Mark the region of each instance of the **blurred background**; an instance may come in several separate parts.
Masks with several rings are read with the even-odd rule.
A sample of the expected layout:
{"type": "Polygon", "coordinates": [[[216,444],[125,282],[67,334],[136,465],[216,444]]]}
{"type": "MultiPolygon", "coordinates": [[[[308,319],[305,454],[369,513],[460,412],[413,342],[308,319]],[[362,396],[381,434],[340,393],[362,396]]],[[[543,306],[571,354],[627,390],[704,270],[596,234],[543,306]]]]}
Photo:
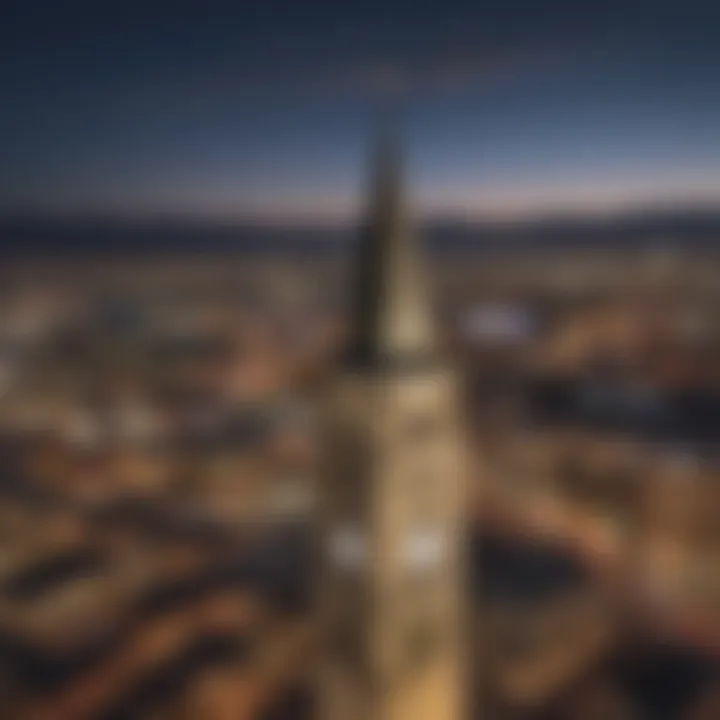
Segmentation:
{"type": "Polygon", "coordinates": [[[720,203],[720,11],[707,2],[490,2],[336,3],[323,0],[250,2],[9,0],[0,12],[0,710],[3,720],[291,720],[312,717],[311,529],[318,465],[317,396],[347,325],[348,273],[365,194],[367,153],[383,109],[391,102],[401,120],[413,217],[428,256],[439,327],[464,380],[463,398],[473,453],[472,515],[473,624],[468,639],[479,659],[473,678],[482,717],[491,720],[717,720],[720,716],[720,203]]]}

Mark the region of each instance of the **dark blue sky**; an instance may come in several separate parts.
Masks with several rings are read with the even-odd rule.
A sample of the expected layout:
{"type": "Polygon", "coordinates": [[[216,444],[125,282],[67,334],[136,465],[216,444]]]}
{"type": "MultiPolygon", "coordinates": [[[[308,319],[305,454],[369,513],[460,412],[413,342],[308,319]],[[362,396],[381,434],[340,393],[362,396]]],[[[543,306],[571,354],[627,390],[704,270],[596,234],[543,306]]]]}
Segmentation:
{"type": "Polygon", "coordinates": [[[0,19],[0,210],[5,212],[94,213],[125,215],[185,214],[216,217],[258,215],[271,218],[345,217],[355,209],[362,188],[364,153],[386,96],[401,97],[415,196],[422,211],[486,215],[563,211],[598,212],[651,203],[713,203],[720,198],[720,12],[712,2],[543,2],[539,1],[370,3],[288,0],[281,2],[36,1],[12,0],[0,19]]]}

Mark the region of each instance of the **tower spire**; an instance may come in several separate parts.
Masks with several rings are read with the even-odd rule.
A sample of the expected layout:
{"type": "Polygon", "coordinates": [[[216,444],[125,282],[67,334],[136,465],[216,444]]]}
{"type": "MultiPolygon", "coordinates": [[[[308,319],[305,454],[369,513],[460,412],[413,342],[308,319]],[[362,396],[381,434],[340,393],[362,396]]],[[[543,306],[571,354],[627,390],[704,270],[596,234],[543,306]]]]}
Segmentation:
{"type": "Polygon", "coordinates": [[[459,429],[454,371],[437,357],[428,302],[403,207],[399,148],[393,133],[386,131],[379,138],[372,173],[367,223],[359,242],[352,331],[344,368],[340,368],[326,407],[324,485],[319,494],[319,525],[326,552],[322,553],[318,616],[322,638],[320,719],[327,720],[458,720],[465,717],[465,645],[463,532],[465,500],[464,456],[459,429]]]}
{"type": "Polygon", "coordinates": [[[359,242],[356,265],[357,269],[353,291],[352,332],[346,361],[351,366],[378,369],[382,366],[411,363],[422,356],[427,357],[434,345],[428,306],[422,281],[419,260],[410,235],[403,194],[401,153],[395,125],[386,125],[378,137],[371,174],[370,200],[366,219],[359,242]]]}

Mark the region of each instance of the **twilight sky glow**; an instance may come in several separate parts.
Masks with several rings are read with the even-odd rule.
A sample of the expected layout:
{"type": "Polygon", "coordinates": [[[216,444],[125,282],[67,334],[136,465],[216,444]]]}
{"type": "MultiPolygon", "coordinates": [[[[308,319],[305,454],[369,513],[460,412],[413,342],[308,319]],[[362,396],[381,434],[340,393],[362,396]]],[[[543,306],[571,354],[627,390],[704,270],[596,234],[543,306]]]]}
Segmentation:
{"type": "Polygon", "coordinates": [[[387,3],[329,0],[197,1],[125,0],[10,0],[0,17],[0,213],[147,215],[333,219],[351,216],[361,195],[366,145],[386,96],[401,97],[415,196],[421,212],[478,216],[512,216],[550,212],[602,213],[651,204],[713,204],[720,200],[720,11],[713,2],[623,2],[512,0],[387,3]]]}

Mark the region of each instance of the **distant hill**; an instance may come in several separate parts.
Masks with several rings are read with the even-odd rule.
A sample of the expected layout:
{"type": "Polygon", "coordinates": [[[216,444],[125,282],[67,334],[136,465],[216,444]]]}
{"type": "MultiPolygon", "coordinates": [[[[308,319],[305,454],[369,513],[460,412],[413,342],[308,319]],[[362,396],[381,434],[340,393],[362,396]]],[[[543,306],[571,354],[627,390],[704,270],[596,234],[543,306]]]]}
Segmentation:
{"type": "MultiPolygon", "coordinates": [[[[64,258],[182,254],[274,253],[309,255],[335,253],[346,248],[355,235],[355,229],[304,226],[278,227],[256,223],[216,224],[205,222],[184,223],[167,221],[117,221],[112,219],[0,217],[0,258],[64,258]]],[[[665,211],[628,214],[607,219],[570,219],[562,217],[517,223],[465,222],[449,219],[429,220],[421,229],[432,248],[439,252],[464,252],[474,250],[523,251],[585,247],[590,248],[628,248],[659,244],[711,248],[720,247],[720,211],[665,211]]]]}
{"type": "Polygon", "coordinates": [[[488,248],[511,251],[574,248],[628,248],[650,246],[670,246],[720,248],[720,210],[651,210],[620,215],[609,218],[570,218],[564,217],[546,218],[513,223],[464,223],[451,220],[430,222],[426,230],[430,241],[447,250],[465,250],[473,248],[488,248]]]}
{"type": "Polygon", "coordinates": [[[272,251],[284,253],[313,253],[329,251],[341,244],[337,242],[344,233],[308,227],[284,228],[249,224],[219,225],[208,223],[137,222],[103,220],[65,219],[61,220],[12,218],[0,220],[0,257],[39,257],[63,259],[82,257],[206,254],[253,253],[272,251]]]}

